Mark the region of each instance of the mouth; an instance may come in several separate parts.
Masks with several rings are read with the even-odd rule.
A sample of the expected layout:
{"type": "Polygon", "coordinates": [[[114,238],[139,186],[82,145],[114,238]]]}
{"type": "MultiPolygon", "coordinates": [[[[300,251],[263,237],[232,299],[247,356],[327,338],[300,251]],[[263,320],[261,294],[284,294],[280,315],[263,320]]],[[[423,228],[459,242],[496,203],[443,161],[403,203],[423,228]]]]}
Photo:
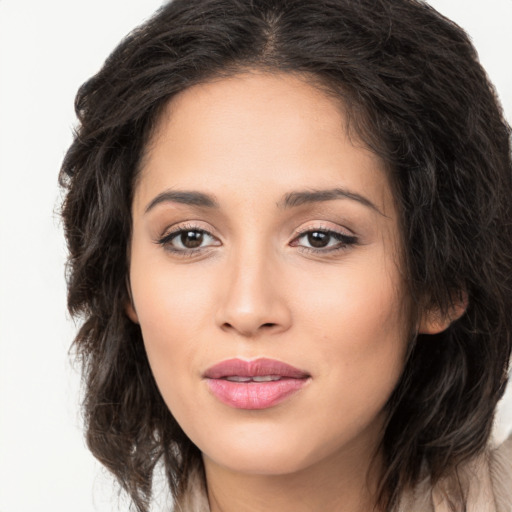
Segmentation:
{"type": "Polygon", "coordinates": [[[277,360],[262,358],[251,361],[246,361],[239,359],[230,359],[217,364],[207,369],[203,376],[211,393],[219,400],[225,404],[238,409],[265,409],[276,405],[282,402],[300,390],[310,381],[311,377],[307,372],[277,360]]]}

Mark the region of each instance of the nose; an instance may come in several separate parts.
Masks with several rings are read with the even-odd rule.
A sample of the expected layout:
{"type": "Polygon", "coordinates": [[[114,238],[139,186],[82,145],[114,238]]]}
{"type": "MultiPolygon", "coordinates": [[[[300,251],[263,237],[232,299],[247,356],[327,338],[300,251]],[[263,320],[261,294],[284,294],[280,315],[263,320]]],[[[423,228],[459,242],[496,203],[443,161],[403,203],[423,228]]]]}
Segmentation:
{"type": "Polygon", "coordinates": [[[235,332],[243,337],[256,337],[263,333],[274,334],[287,330],[291,323],[291,312],[285,299],[286,291],[283,280],[279,278],[279,269],[274,259],[267,253],[258,253],[246,254],[251,251],[247,247],[227,263],[227,269],[217,310],[217,324],[222,330],[235,332]]]}

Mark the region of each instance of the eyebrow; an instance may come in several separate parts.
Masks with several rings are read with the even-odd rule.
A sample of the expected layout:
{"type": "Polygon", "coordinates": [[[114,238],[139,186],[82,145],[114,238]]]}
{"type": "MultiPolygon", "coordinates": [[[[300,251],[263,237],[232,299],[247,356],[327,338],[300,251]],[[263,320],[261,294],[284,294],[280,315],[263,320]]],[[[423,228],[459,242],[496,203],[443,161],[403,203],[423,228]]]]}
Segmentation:
{"type": "Polygon", "coordinates": [[[338,199],[348,199],[356,201],[367,207],[371,208],[380,214],[384,215],[377,207],[375,204],[365,197],[357,193],[351,192],[343,188],[332,188],[334,189],[320,190],[307,190],[287,193],[277,205],[279,209],[287,209],[310,203],[328,201],[338,199]]]}
{"type": "Polygon", "coordinates": [[[147,213],[156,206],[162,203],[173,202],[192,206],[196,206],[214,209],[218,209],[220,208],[218,203],[214,197],[201,192],[191,191],[181,191],[167,190],[156,196],[147,206],[144,213],[147,213]]]}
{"type": "MultiPolygon", "coordinates": [[[[381,215],[386,216],[370,200],[359,194],[347,190],[343,188],[335,188],[323,190],[312,190],[296,191],[285,194],[281,200],[276,204],[279,209],[284,210],[300,206],[306,204],[328,201],[338,199],[347,199],[356,201],[365,206],[375,211],[381,215]]],[[[188,191],[166,190],[155,197],[146,207],[145,213],[147,213],[159,204],[170,202],[213,209],[220,209],[220,205],[214,196],[204,193],[196,191],[188,191]]]]}

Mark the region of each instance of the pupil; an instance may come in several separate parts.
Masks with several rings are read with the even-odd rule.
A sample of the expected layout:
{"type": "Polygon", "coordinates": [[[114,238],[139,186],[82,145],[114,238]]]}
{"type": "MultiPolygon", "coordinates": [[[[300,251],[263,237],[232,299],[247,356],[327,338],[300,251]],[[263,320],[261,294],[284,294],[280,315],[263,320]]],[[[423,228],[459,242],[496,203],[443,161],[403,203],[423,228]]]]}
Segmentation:
{"type": "Polygon", "coordinates": [[[202,242],[203,237],[203,233],[196,231],[189,231],[181,234],[181,241],[185,247],[190,248],[196,248],[200,246],[202,242]]]}
{"type": "Polygon", "coordinates": [[[326,233],[318,232],[313,232],[309,234],[308,235],[308,242],[314,247],[325,247],[327,244],[328,239],[330,235],[326,233]]]}

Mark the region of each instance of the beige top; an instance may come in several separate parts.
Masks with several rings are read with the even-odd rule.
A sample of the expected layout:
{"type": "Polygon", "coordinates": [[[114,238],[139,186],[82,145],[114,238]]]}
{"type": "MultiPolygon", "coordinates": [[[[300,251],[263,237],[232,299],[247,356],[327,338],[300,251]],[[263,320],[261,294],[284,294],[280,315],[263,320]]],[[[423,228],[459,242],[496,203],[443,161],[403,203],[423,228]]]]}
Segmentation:
{"type": "MultiPolygon", "coordinates": [[[[465,512],[512,512],[512,434],[505,442],[498,447],[489,449],[483,454],[477,457],[464,466],[459,473],[459,481],[467,500],[465,512]]],[[[433,488],[429,484],[428,479],[420,483],[413,492],[407,493],[403,498],[399,508],[399,512],[450,512],[460,509],[452,507],[450,497],[454,495],[450,490],[453,486],[450,479],[446,478],[433,488]]]]}
{"type": "MultiPolygon", "coordinates": [[[[512,512],[512,435],[502,444],[496,448],[491,448],[485,453],[474,459],[459,471],[459,480],[467,497],[467,503],[464,512],[512,512]]],[[[424,480],[412,491],[405,494],[398,508],[398,512],[451,512],[459,509],[450,507],[451,483],[448,478],[431,488],[428,478],[424,480]]],[[[175,512],[210,512],[209,506],[205,490],[199,475],[195,475],[189,482],[189,490],[182,500],[175,505],[175,512]]]]}

